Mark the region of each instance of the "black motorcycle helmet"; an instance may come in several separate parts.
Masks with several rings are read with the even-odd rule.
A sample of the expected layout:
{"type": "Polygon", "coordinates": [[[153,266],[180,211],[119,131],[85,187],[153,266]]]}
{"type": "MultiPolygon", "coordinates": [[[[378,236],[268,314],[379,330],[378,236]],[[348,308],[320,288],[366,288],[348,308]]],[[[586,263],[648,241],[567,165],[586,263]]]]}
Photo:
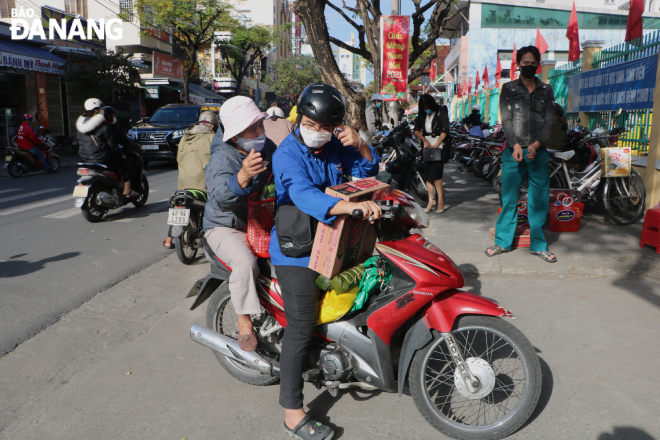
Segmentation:
{"type": "Polygon", "coordinates": [[[113,120],[113,116],[116,116],[117,112],[116,111],[113,107],[109,106],[105,106],[104,108],[103,106],[104,116],[106,120],[113,120]]]}
{"type": "Polygon", "coordinates": [[[317,122],[335,125],[342,124],[344,119],[345,111],[345,100],[341,93],[334,87],[328,84],[316,83],[305,88],[301,94],[297,102],[297,114],[296,125],[299,125],[303,114],[317,122]]]}

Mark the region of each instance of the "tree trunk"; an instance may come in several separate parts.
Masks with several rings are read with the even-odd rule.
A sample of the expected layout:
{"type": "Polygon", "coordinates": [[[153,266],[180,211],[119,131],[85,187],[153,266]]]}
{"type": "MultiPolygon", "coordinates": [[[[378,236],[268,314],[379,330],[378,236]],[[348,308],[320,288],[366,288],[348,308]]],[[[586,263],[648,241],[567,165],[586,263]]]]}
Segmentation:
{"type": "MultiPolygon", "coordinates": [[[[337,88],[345,98],[347,106],[346,119],[347,125],[356,130],[366,131],[366,119],[365,115],[366,103],[363,95],[352,90],[352,89],[339,69],[331,49],[329,41],[329,35],[324,12],[326,0],[297,0],[293,6],[295,13],[300,16],[307,33],[308,39],[311,46],[315,60],[323,80],[337,88]]],[[[302,89],[294,92],[301,93],[302,89]]]]}

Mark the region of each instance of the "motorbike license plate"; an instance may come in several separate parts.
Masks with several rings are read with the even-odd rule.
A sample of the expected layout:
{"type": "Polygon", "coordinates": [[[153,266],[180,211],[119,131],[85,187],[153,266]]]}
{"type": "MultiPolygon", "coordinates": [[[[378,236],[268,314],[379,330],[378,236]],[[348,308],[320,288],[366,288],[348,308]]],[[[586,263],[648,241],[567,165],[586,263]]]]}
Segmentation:
{"type": "Polygon", "coordinates": [[[73,197],[82,198],[88,197],[87,196],[89,188],[90,187],[83,185],[79,185],[74,188],[73,197]]]}
{"type": "Polygon", "coordinates": [[[159,145],[142,145],[141,148],[143,150],[159,150],[159,145]]]}
{"type": "Polygon", "coordinates": [[[170,208],[168,215],[168,225],[179,226],[186,226],[189,224],[190,216],[190,209],[186,209],[170,208]]]}
{"type": "Polygon", "coordinates": [[[5,157],[5,161],[8,162],[10,162],[12,158],[12,157],[13,156],[9,155],[5,157]]]}

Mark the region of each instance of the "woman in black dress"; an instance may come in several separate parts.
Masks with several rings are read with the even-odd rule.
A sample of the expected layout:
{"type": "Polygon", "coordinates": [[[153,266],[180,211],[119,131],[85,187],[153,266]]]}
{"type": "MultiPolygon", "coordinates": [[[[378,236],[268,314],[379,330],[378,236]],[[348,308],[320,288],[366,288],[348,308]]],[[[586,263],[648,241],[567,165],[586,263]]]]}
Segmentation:
{"type": "Polygon", "coordinates": [[[443,167],[449,158],[449,148],[447,136],[449,135],[449,120],[447,107],[443,105],[439,105],[431,95],[426,94],[421,96],[418,106],[419,114],[415,121],[414,132],[417,137],[422,140],[424,148],[442,148],[442,160],[439,161],[425,162],[426,178],[426,182],[429,199],[429,203],[425,210],[426,212],[430,212],[436,204],[434,190],[437,191],[438,199],[437,214],[443,213],[446,207],[443,195],[443,167]]]}

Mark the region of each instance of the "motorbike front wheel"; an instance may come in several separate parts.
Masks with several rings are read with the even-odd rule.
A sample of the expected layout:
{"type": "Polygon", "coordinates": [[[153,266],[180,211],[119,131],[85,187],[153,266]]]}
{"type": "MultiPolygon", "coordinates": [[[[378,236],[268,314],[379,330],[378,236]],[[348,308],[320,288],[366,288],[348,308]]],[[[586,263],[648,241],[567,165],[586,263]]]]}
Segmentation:
{"type": "MultiPolygon", "coordinates": [[[[228,283],[224,281],[215,291],[210,298],[206,313],[206,327],[216,332],[237,340],[239,332],[237,314],[232,303],[228,283]]],[[[265,375],[219,353],[214,351],[216,357],[225,370],[235,378],[245,383],[258,386],[264,386],[274,384],[279,380],[279,376],[273,376],[265,375]]],[[[257,315],[250,315],[254,328],[256,335],[264,323],[275,320],[267,320],[271,315],[262,307],[262,313],[257,315]]],[[[257,351],[269,360],[274,357],[268,352],[257,351]]],[[[272,334],[268,339],[275,338],[280,339],[281,330],[272,334]]],[[[259,338],[260,346],[269,343],[259,338]]]]}
{"type": "Polygon", "coordinates": [[[52,170],[57,171],[58,171],[61,165],[61,162],[59,158],[57,157],[51,157],[48,161],[50,166],[52,170]]]}
{"type": "Polygon", "coordinates": [[[410,390],[415,404],[424,418],[438,430],[449,436],[460,439],[499,439],[510,435],[521,427],[532,414],[540,397],[542,376],[540,362],[532,345],[517,328],[500,318],[484,316],[466,316],[461,319],[452,334],[472,374],[478,378],[479,384],[475,392],[470,392],[460,377],[443,336],[438,332],[434,332],[434,339],[427,347],[416,352],[412,362],[409,378],[410,390]]]}
{"type": "Polygon", "coordinates": [[[640,220],[643,216],[645,209],[646,190],[641,176],[637,171],[632,170],[630,176],[624,177],[611,177],[604,188],[603,201],[605,209],[612,221],[619,225],[629,225],[635,223],[640,220]]]}
{"type": "Polygon", "coordinates": [[[149,193],[149,184],[147,178],[145,174],[143,174],[141,180],[142,189],[139,191],[141,195],[138,199],[132,202],[135,207],[141,207],[145,205],[148,199],[149,193]]]}
{"type": "Polygon", "coordinates": [[[419,205],[424,208],[428,205],[429,201],[428,192],[426,185],[426,182],[419,171],[415,171],[411,178],[410,187],[410,193],[419,205]]]}
{"type": "Polygon", "coordinates": [[[173,239],[175,247],[175,252],[181,263],[188,265],[193,263],[197,254],[197,249],[194,245],[195,237],[195,231],[193,225],[194,219],[191,217],[190,223],[183,228],[182,234],[173,239]]]}

